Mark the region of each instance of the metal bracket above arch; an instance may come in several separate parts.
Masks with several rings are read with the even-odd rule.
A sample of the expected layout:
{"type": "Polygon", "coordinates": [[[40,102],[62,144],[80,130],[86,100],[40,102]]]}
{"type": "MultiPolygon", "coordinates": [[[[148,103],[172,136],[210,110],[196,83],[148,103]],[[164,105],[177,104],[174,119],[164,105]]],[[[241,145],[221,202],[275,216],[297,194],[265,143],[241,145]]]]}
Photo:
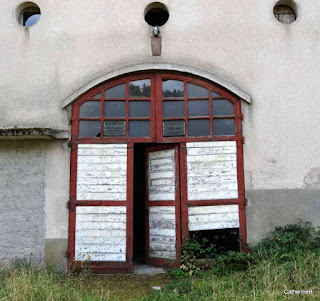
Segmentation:
{"type": "Polygon", "coordinates": [[[230,83],[224,79],[216,75],[206,71],[199,69],[191,67],[178,64],[162,63],[146,63],[144,64],[135,65],[120,69],[115,70],[102,75],[94,79],[71,94],[63,101],[62,107],[65,108],[81,95],[90,89],[101,83],[116,77],[130,73],[134,72],[152,70],[162,70],[183,72],[195,75],[204,78],[213,82],[225,88],[239,97],[243,100],[250,104],[252,103],[251,96],[236,86],[230,83]]]}

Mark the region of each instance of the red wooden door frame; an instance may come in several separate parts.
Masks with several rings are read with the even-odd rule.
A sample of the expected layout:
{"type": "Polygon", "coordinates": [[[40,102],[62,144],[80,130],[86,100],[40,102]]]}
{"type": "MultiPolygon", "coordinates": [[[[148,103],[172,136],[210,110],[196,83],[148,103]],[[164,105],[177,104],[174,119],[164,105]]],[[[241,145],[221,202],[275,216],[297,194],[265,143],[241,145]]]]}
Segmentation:
{"type": "Polygon", "coordinates": [[[146,173],[145,182],[145,206],[146,210],[145,219],[145,255],[146,263],[157,266],[171,266],[171,267],[179,265],[180,252],[181,246],[181,231],[180,192],[180,159],[179,144],[161,144],[161,145],[146,147],[145,152],[145,169],[146,173]],[[149,207],[153,206],[175,206],[176,246],[176,261],[174,262],[171,260],[160,258],[150,258],[149,253],[149,207]],[[151,152],[164,150],[168,150],[170,149],[174,149],[175,171],[175,201],[149,201],[149,190],[148,171],[149,167],[148,160],[148,154],[151,152]]]}
{"type": "MultiPolygon", "coordinates": [[[[176,222],[181,220],[179,227],[181,231],[182,244],[188,237],[188,209],[189,205],[187,195],[187,173],[186,142],[209,141],[236,141],[237,147],[237,164],[239,197],[237,199],[200,201],[192,202],[193,205],[204,206],[208,206],[232,204],[237,204],[239,208],[240,233],[242,246],[246,245],[246,223],[245,204],[246,206],[244,179],[243,146],[244,140],[242,136],[242,127],[241,125],[243,118],[241,111],[241,102],[239,98],[225,89],[214,83],[196,76],[167,71],[152,71],[148,72],[140,72],[132,74],[103,83],[91,89],[79,97],[73,104],[71,122],[72,120],[71,151],[70,178],[70,199],[68,203],[69,215],[68,249],[66,252],[68,259],[68,268],[74,263],[75,247],[76,206],[112,206],[117,205],[111,201],[77,201],[76,196],[77,166],[77,154],[78,144],[125,143],[128,145],[127,180],[127,216],[126,262],[120,262],[116,263],[108,262],[92,262],[93,271],[102,272],[109,272],[132,271],[133,241],[133,159],[134,151],[133,149],[134,143],[180,143],[179,158],[180,177],[181,197],[181,216],[176,216],[176,222]],[[187,81],[192,83],[197,84],[219,93],[222,97],[227,99],[234,103],[235,112],[234,116],[235,120],[235,136],[215,136],[205,137],[163,137],[162,132],[162,79],[171,79],[187,81]],[[82,103],[90,99],[96,101],[100,99],[94,99],[90,96],[101,91],[101,117],[98,118],[103,128],[104,115],[104,89],[109,88],[125,82],[127,87],[130,80],[135,80],[144,79],[151,78],[151,91],[150,100],[151,104],[150,121],[151,124],[150,137],[144,138],[118,137],[103,137],[101,132],[101,137],[83,138],[79,137],[79,108],[82,103]]],[[[126,111],[128,107],[129,96],[127,91],[126,96],[126,111]]],[[[180,241],[176,248],[180,253],[180,241]]],[[[208,101],[212,101],[211,95],[208,101]]],[[[126,122],[128,122],[128,116],[126,116],[126,122]]],[[[186,81],[184,87],[186,92],[186,81]]],[[[187,104],[185,101],[185,111],[187,104]]],[[[186,94],[184,97],[186,102],[186,94]]],[[[242,247],[242,251],[246,248],[242,247]]]]}

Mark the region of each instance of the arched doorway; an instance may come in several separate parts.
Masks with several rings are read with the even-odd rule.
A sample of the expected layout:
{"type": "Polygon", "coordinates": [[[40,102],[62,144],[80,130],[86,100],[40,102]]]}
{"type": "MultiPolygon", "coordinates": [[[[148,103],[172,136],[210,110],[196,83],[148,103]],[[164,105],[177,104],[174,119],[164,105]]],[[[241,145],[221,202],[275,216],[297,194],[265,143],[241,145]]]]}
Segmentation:
{"type": "Polygon", "coordinates": [[[246,243],[245,204],[241,123],[242,119],[240,98],[211,82],[194,76],[173,72],[152,71],[132,74],[103,83],[85,93],[74,102],[72,118],[72,137],[69,242],[69,263],[89,260],[95,272],[132,271],[133,260],[143,258],[147,263],[162,266],[179,260],[181,243],[182,245],[192,231],[207,231],[219,229],[238,228],[242,243],[246,243]]]}

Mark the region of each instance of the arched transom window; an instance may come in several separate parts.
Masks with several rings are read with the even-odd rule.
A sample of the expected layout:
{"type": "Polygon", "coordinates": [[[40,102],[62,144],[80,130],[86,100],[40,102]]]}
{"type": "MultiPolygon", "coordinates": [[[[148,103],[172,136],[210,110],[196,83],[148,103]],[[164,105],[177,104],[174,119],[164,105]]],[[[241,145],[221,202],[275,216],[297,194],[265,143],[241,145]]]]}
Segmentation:
{"type": "Polygon", "coordinates": [[[162,141],[202,140],[223,139],[231,139],[240,134],[240,102],[238,98],[217,85],[195,77],[171,73],[155,72],[151,73],[129,76],[100,85],[85,94],[75,103],[73,115],[75,123],[74,131],[78,139],[83,140],[91,139],[120,140],[162,141]]]}

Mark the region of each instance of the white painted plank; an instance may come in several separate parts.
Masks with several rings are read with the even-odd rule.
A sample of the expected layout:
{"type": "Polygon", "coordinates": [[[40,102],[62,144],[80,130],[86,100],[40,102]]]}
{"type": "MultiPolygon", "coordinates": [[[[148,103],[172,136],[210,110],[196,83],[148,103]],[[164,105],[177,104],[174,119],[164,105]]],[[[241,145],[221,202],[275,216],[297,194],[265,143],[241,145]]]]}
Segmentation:
{"type": "Polygon", "coordinates": [[[77,217],[77,221],[80,222],[102,222],[106,221],[111,222],[125,222],[126,220],[126,215],[124,214],[108,214],[107,218],[105,215],[101,214],[83,214],[78,216],[77,217]]]}
{"type": "Polygon", "coordinates": [[[190,156],[196,156],[200,155],[204,156],[205,155],[224,154],[236,154],[236,147],[234,146],[229,146],[227,147],[212,147],[192,148],[188,148],[187,151],[187,155],[190,156]]]}
{"type": "Polygon", "coordinates": [[[170,158],[174,157],[174,150],[172,149],[168,150],[166,150],[150,152],[149,154],[149,158],[152,160],[153,159],[170,158]]]}
{"type": "Polygon", "coordinates": [[[77,244],[77,246],[76,248],[77,252],[86,253],[125,253],[126,249],[126,245],[125,244],[121,245],[89,245],[77,244]]]}
{"type": "Polygon", "coordinates": [[[91,201],[89,200],[95,201],[93,200],[110,201],[126,201],[126,193],[111,193],[113,192],[107,193],[93,193],[81,192],[77,194],[77,200],[86,200],[91,201]]]}
{"type": "Polygon", "coordinates": [[[189,223],[197,223],[202,222],[204,223],[209,222],[207,223],[216,222],[226,222],[230,220],[236,220],[239,218],[239,214],[237,213],[215,213],[215,214],[195,215],[193,215],[189,216],[189,223]]]}
{"type": "Polygon", "coordinates": [[[196,184],[192,184],[191,186],[188,182],[188,192],[190,192],[190,194],[194,192],[210,192],[208,193],[215,192],[231,191],[239,189],[237,183],[227,183],[207,184],[200,184],[202,185],[196,184]]]}
{"type": "Polygon", "coordinates": [[[149,194],[149,201],[174,201],[175,199],[175,193],[158,193],[154,194],[149,194]]]}
{"type": "Polygon", "coordinates": [[[126,191],[126,186],[122,185],[92,185],[82,184],[78,184],[77,187],[77,192],[80,193],[88,192],[89,193],[105,193],[114,192],[125,193],[126,191]]]}
{"type": "Polygon", "coordinates": [[[212,141],[210,142],[194,142],[186,143],[187,148],[194,148],[194,147],[198,148],[217,147],[234,146],[236,146],[236,141],[212,141]]]}
{"type": "Polygon", "coordinates": [[[81,221],[77,221],[76,223],[76,227],[77,231],[84,230],[122,230],[126,229],[126,222],[93,222],[81,221]]]}
{"type": "Polygon", "coordinates": [[[100,206],[77,206],[76,210],[77,214],[77,216],[80,214],[122,214],[126,214],[126,207],[124,206],[108,206],[104,207],[100,206]]]}
{"type": "Polygon", "coordinates": [[[110,170],[112,171],[84,171],[78,170],[77,173],[78,179],[83,178],[91,178],[89,177],[98,178],[107,178],[126,179],[126,170],[120,171],[115,171],[117,172],[110,170]]]}
{"type": "Polygon", "coordinates": [[[199,206],[189,207],[188,210],[188,214],[189,216],[203,214],[210,214],[229,213],[237,213],[239,212],[239,208],[238,205],[219,205],[217,206],[199,206]]]}
{"type": "Polygon", "coordinates": [[[151,214],[149,213],[150,220],[158,220],[171,221],[175,221],[175,215],[173,214],[160,214],[162,215],[156,214],[151,214]]]}
{"type": "Polygon", "coordinates": [[[221,175],[223,176],[207,177],[200,177],[194,176],[196,177],[190,176],[188,179],[188,185],[191,186],[194,184],[202,185],[200,186],[207,184],[218,184],[233,183],[237,184],[237,176],[235,175],[221,175]]]}
{"type": "MultiPolygon", "coordinates": [[[[237,167],[237,165],[236,161],[216,161],[209,164],[207,163],[209,162],[193,162],[189,163],[187,162],[188,173],[189,175],[191,171],[194,172],[194,170],[198,170],[198,171],[206,169],[211,169],[209,170],[216,169],[233,169],[237,167]]],[[[188,162],[188,157],[187,160],[188,162]]]]}
{"type": "Polygon", "coordinates": [[[102,253],[86,253],[76,252],[75,257],[76,260],[79,261],[83,261],[87,260],[92,261],[115,261],[113,262],[122,261],[126,261],[126,254],[122,254],[102,253]]]}
{"type": "Polygon", "coordinates": [[[170,243],[171,244],[162,244],[154,243],[150,243],[150,252],[153,253],[151,252],[165,251],[174,252],[174,253],[176,252],[176,248],[174,244],[170,243]]]}
{"type": "Polygon", "coordinates": [[[174,217],[175,213],[175,208],[172,206],[153,206],[149,208],[149,213],[152,214],[162,215],[163,214],[172,214],[174,217]]]}
{"type": "Polygon", "coordinates": [[[122,148],[127,149],[127,144],[78,144],[78,149],[109,149],[122,148]]]}
{"type": "Polygon", "coordinates": [[[229,221],[223,222],[203,223],[189,223],[189,231],[211,230],[220,229],[239,228],[239,220],[233,220],[229,221]]]}
{"type": "Polygon", "coordinates": [[[157,258],[172,259],[176,259],[176,252],[159,251],[153,251],[149,253],[149,256],[152,258],[157,258]]]}
{"type": "Polygon", "coordinates": [[[170,178],[168,179],[174,178],[175,174],[175,171],[174,170],[170,170],[170,171],[157,172],[149,173],[149,179],[157,179],[170,178]]]}
{"type": "Polygon", "coordinates": [[[78,177],[77,182],[78,185],[82,184],[89,185],[121,185],[125,186],[126,184],[126,177],[104,178],[106,177],[82,177],[84,178],[78,177]]]}
{"type": "Polygon", "coordinates": [[[95,237],[114,238],[122,238],[126,237],[126,231],[124,230],[98,230],[100,231],[94,230],[82,230],[80,231],[76,231],[76,237],[78,238],[95,237]]]}
{"type": "Polygon", "coordinates": [[[149,227],[152,229],[175,229],[175,221],[161,220],[152,220],[150,217],[149,219],[149,227]]]}
{"type": "Polygon", "coordinates": [[[175,229],[149,229],[149,232],[150,236],[170,236],[175,237],[176,233],[175,229]]]}
{"type": "Polygon", "coordinates": [[[224,154],[206,155],[205,156],[200,154],[197,156],[189,156],[188,154],[187,163],[198,162],[211,164],[212,162],[227,161],[232,161],[236,162],[236,154],[224,154]]]}
{"type": "Polygon", "coordinates": [[[127,164],[125,163],[118,163],[110,164],[100,163],[102,164],[94,163],[80,163],[77,168],[78,170],[83,171],[126,171],[127,169],[127,164]]]}
{"type": "Polygon", "coordinates": [[[102,148],[97,149],[89,148],[91,149],[84,148],[80,148],[78,151],[78,156],[90,156],[94,155],[105,156],[126,156],[127,154],[127,149],[125,148],[102,148]]]}
{"type": "Polygon", "coordinates": [[[78,164],[83,163],[111,163],[118,164],[116,163],[122,164],[127,162],[127,157],[125,156],[78,156],[78,164]]]}
{"type": "Polygon", "coordinates": [[[171,182],[171,184],[167,186],[168,185],[159,185],[155,186],[151,185],[149,188],[149,193],[152,194],[171,193],[169,192],[173,193],[175,192],[175,188],[174,183],[171,182]]]}
{"type": "Polygon", "coordinates": [[[215,168],[217,169],[211,168],[209,169],[188,169],[187,175],[188,177],[188,179],[194,177],[199,177],[208,178],[220,176],[231,176],[229,175],[237,176],[237,172],[236,168],[230,169],[223,169],[215,168]]]}
{"type": "Polygon", "coordinates": [[[176,237],[174,236],[151,236],[149,239],[150,244],[169,244],[174,245],[176,242],[176,237]]]}
{"type": "Polygon", "coordinates": [[[76,240],[76,244],[83,245],[89,244],[94,245],[126,245],[126,238],[124,237],[117,238],[115,237],[77,237],[76,240]]]}
{"type": "Polygon", "coordinates": [[[209,192],[211,193],[205,192],[188,192],[188,200],[190,201],[197,200],[201,200],[220,199],[231,199],[238,198],[238,191],[217,191],[215,192],[209,192]]]}
{"type": "Polygon", "coordinates": [[[162,159],[157,159],[149,160],[149,166],[153,166],[164,165],[166,164],[171,165],[172,163],[172,166],[174,162],[173,158],[160,158],[162,159]]]}

